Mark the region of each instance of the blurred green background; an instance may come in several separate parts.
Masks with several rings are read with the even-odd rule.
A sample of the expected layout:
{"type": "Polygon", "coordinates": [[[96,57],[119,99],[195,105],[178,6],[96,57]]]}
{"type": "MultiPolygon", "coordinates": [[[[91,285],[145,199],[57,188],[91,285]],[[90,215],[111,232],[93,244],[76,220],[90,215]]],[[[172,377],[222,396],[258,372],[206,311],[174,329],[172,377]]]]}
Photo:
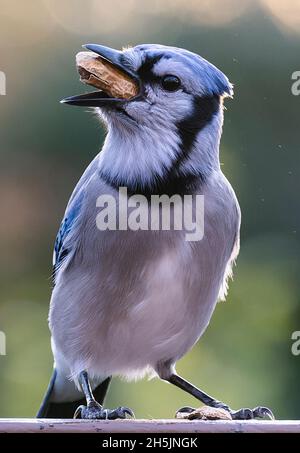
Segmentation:
{"type": "MultiPolygon", "coordinates": [[[[300,35],[300,3],[296,0],[201,1],[187,0],[160,1],[68,0],[30,0],[19,2],[0,0],[0,70],[6,73],[8,95],[0,97],[0,330],[6,333],[7,356],[0,356],[0,417],[34,417],[48,382],[52,366],[47,316],[51,285],[51,268],[52,248],[57,229],[73,186],[102,143],[105,132],[94,116],[82,110],[58,104],[60,99],[84,91],[75,70],[74,57],[86,41],[117,47],[153,42],[183,47],[201,54],[224,71],[235,85],[235,100],[227,100],[221,154],[223,170],[236,190],[242,209],[241,251],[226,303],[219,304],[208,329],[201,341],[178,365],[178,371],[202,388],[236,408],[261,404],[269,405],[279,418],[300,418],[300,358],[291,354],[291,333],[300,329],[300,230],[299,221],[300,161],[299,138],[300,98],[291,94],[291,73],[300,69],[299,57],[300,35]]],[[[179,406],[198,403],[179,390],[157,380],[128,383],[115,379],[107,401],[109,407],[122,404],[132,407],[138,417],[171,417],[179,406]]]]}

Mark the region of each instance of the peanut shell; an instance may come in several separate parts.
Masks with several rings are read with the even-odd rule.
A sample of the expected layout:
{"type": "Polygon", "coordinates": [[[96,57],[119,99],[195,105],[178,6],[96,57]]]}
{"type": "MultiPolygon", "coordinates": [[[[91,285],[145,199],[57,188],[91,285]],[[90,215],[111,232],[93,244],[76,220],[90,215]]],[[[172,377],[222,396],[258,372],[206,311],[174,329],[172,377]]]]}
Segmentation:
{"type": "Polygon", "coordinates": [[[94,52],[79,52],[76,56],[76,65],[82,82],[104,91],[109,95],[115,98],[130,99],[137,95],[139,91],[138,84],[131,77],[108,61],[102,58],[94,52]]]}

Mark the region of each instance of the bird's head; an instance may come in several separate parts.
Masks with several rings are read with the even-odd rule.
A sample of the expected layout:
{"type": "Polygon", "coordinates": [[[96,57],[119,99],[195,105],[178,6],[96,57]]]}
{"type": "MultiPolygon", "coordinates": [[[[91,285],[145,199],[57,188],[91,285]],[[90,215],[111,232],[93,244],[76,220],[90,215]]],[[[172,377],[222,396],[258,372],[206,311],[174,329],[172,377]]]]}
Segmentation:
{"type": "MultiPolygon", "coordinates": [[[[223,97],[232,95],[232,86],[226,76],[216,67],[200,56],[184,49],[154,44],[139,45],[119,51],[101,45],[89,44],[85,48],[96,53],[126,73],[139,87],[138,94],[130,99],[122,99],[114,98],[102,91],[66,98],[64,102],[73,105],[99,107],[101,116],[108,123],[108,128],[125,141],[129,137],[132,141],[134,136],[144,137],[145,145],[152,143],[155,148],[164,147],[159,156],[155,177],[162,177],[162,171],[168,171],[176,165],[181,166],[201,138],[200,133],[206,131],[202,141],[210,144],[214,141],[217,148],[220,139],[223,117],[223,97]]],[[[191,165],[197,167],[196,160],[191,165]]]]}

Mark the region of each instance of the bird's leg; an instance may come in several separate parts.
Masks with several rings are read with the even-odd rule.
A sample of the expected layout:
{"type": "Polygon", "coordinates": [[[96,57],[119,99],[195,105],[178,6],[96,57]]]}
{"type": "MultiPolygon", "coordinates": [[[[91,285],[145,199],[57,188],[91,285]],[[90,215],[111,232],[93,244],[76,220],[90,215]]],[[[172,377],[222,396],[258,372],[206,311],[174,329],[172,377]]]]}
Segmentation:
{"type": "MultiPolygon", "coordinates": [[[[224,409],[230,413],[233,419],[238,420],[244,420],[258,418],[262,418],[267,417],[274,420],[274,416],[271,410],[266,407],[259,406],[253,409],[244,408],[237,410],[233,410],[227,405],[215,399],[176,374],[171,374],[170,378],[164,379],[171,383],[190,394],[202,402],[206,405],[211,407],[224,409]]],[[[191,412],[195,409],[187,407],[180,408],[178,412],[191,412]]]]}
{"type": "Polygon", "coordinates": [[[79,382],[82,390],[85,396],[87,404],[86,406],[82,405],[77,408],[74,415],[74,418],[91,419],[125,419],[127,415],[134,417],[132,410],[126,407],[121,407],[114,409],[106,409],[95,400],[90,384],[88,374],[86,371],[82,371],[79,375],[79,382]]]}

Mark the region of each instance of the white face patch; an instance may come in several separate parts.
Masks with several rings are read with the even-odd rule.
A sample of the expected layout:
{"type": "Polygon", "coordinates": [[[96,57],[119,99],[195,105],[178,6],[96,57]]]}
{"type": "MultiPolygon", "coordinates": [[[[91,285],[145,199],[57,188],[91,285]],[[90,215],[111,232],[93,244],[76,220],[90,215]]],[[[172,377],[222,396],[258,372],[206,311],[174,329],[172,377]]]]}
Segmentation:
{"type": "Polygon", "coordinates": [[[178,77],[181,81],[183,87],[188,93],[201,95],[205,95],[205,88],[200,85],[199,81],[195,77],[192,70],[181,61],[177,61],[171,58],[161,58],[153,67],[153,73],[158,76],[162,77],[166,75],[174,75],[178,77]]]}
{"type": "Polygon", "coordinates": [[[100,167],[102,171],[113,179],[116,185],[121,184],[131,187],[137,185],[147,186],[152,184],[157,177],[163,178],[165,174],[171,166],[177,155],[180,150],[180,139],[175,128],[169,122],[169,131],[165,122],[165,127],[157,125],[153,130],[151,126],[151,120],[149,123],[139,127],[134,132],[134,128],[130,129],[123,127],[121,123],[118,128],[114,127],[110,129],[100,156],[100,167]]]}

